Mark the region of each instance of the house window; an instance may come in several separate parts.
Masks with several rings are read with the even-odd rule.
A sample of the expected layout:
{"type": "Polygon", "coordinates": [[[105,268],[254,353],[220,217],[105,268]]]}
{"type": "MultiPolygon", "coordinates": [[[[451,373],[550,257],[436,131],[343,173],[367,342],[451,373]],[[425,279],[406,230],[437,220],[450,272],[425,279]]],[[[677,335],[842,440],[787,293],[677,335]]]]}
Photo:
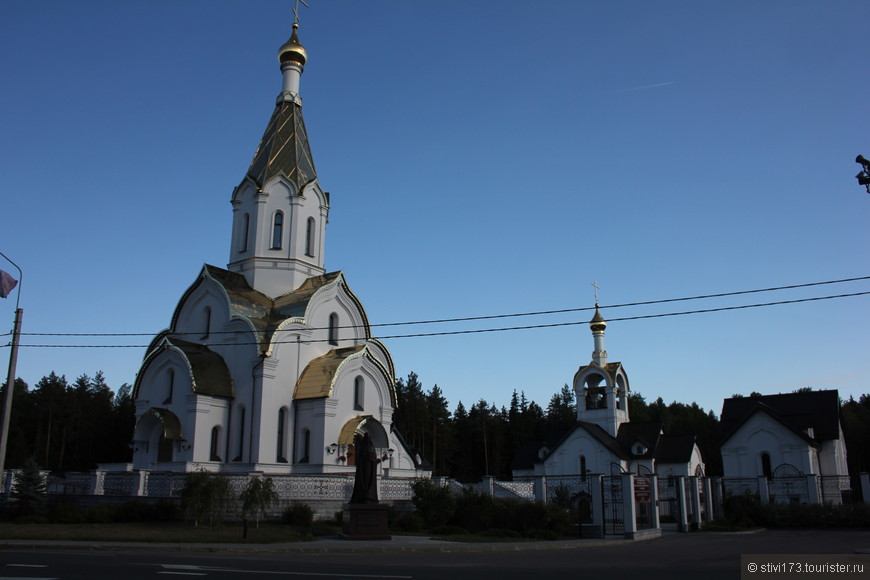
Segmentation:
{"type": "Polygon", "coordinates": [[[760,457],[761,461],[762,473],[763,476],[769,479],[772,477],[771,460],[769,453],[763,452],[760,457]]]}
{"type": "Polygon", "coordinates": [[[250,225],[250,214],[244,213],[242,220],[242,236],[240,242],[239,252],[246,252],[248,248],[248,241],[250,225]]]}
{"type": "Polygon", "coordinates": [[[306,237],[306,255],[310,257],[314,257],[314,244],[315,226],[315,222],[314,218],[308,218],[307,222],[306,237]]]}
{"type": "Polygon", "coordinates": [[[364,411],[364,381],[363,377],[359,376],[355,378],[354,385],[354,409],[358,411],[364,411]]]}
{"type": "Polygon", "coordinates": [[[328,342],[330,345],[337,346],[338,344],[338,315],[335,313],[331,313],[329,317],[328,338],[328,342]]]}
{"type": "Polygon", "coordinates": [[[283,223],[283,213],[279,211],[274,215],[273,222],[273,231],[271,249],[282,249],[283,223]]]}
{"type": "Polygon", "coordinates": [[[285,448],[285,438],[287,415],[288,415],[286,407],[282,407],[279,411],[278,415],[276,457],[276,461],[280,463],[287,463],[285,448]]]}
{"type": "Polygon", "coordinates": [[[210,461],[221,461],[221,457],[219,455],[220,431],[220,426],[214,426],[211,432],[210,453],[210,461]]]}
{"type": "Polygon", "coordinates": [[[587,473],[587,463],[585,455],[580,455],[580,469],[581,481],[586,481],[587,473]]]}

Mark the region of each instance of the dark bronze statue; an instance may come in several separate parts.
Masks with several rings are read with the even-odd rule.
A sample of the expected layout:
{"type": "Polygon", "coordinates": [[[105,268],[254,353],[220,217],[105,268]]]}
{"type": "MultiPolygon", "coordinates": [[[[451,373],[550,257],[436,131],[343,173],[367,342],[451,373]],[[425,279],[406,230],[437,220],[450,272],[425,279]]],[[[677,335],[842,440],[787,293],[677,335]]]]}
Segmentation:
{"type": "Polygon", "coordinates": [[[352,504],[378,504],[376,468],[378,461],[373,443],[369,433],[361,434],[357,434],[354,439],[356,468],[353,492],[350,502],[352,504]]]}

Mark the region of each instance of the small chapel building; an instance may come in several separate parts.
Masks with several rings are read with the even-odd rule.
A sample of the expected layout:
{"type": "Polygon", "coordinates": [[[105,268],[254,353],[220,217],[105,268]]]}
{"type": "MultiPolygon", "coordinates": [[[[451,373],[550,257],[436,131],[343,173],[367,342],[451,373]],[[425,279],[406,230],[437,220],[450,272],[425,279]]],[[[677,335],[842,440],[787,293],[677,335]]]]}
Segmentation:
{"type": "Polygon", "coordinates": [[[151,341],[134,384],[136,423],[133,440],[133,469],[139,470],[292,473],[345,473],[354,471],[353,435],[367,433],[374,442],[383,476],[420,476],[428,471],[421,457],[405,444],[391,421],[396,404],[394,364],[386,346],[372,336],[366,312],[341,271],[327,272],[324,265],[330,196],[319,183],[303,118],[299,86],[307,54],[298,37],[298,24],[294,23],[291,37],[277,52],[283,81],[277,103],[248,169],[231,196],[233,216],[228,267],[205,265],[179,301],[168,327],[151,341]]]}
{"type": "Polygon", "coordinates": [[[725,478],[786,478],[810,475],[848,477],[848,469],[844,435],[841,425],[839,395],[837,389],[730,398],[724,400],[720,423],[720,444],[725,478]]]}
{"type": "Polygon", "coordinates": [[[669,435],[664,433],[660,422],[630,422],[628,403],[630,386],[624,366],[619,362],[608,362],[604,341],[606,323],[596,303],[595,313],[589,324],[593,335],[594,349],[591,362],[580,367],[574,376],[573,382],[576,404],[576,423],[572,426],[549,434],[545,441],[522,447],[513,461],[512,472],[514,479],[540,475],[573,475],[634,473],[640,475],[656,474],[660,477],[704,475],[704,463],[694,435],[669,435]]]}

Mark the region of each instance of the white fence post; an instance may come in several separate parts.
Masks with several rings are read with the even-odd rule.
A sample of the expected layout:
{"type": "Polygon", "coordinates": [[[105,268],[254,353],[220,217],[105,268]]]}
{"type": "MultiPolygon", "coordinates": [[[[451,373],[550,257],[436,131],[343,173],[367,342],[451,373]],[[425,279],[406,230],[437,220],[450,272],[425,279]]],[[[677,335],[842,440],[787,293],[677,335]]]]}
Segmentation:
{"type": "Polygon", "coordinates": [[[758,487],[760,499],[761,503],[765,504],[770,502],[770,497],[769,493],[768,480],[766,476],[758,476],[758,487]]]}
{"type": "Polygon", "coordinates": [[[534,491],[535,501],[545,504],[547,503],[547,480],[545,475],[539,475],[534,477],[534,491]]]}
{"type": "Polygon", "coordinates": [[[870,503],[870,473],[866,472],[860,472],[860,482],[862,497],[864,503],[870,503]]]}
{"type": "Polygon", "coordinates": [[[624,534],[626,538],[633,538],[637,531],[635,495],[634,492],[634,475],[630,473],[622,474],[623,515],[624,523],[624,534]]]}
{"type": "Polygon", "coordinates": [[[677,487],[677,494],[678,512],[679,518],[677,527],[678,531],[683,532],[689,531],[687,515],[687,509],[689,505],[687,501],[685,489],[686,476],[680,476],[675,478],[677,487]]]}
{"type": "Polygon", "coordinates": [[[807,474],[806,479],[808,502],[811,505],[822,504],[821,498],[818,475],[814,474],[807,474]]]}

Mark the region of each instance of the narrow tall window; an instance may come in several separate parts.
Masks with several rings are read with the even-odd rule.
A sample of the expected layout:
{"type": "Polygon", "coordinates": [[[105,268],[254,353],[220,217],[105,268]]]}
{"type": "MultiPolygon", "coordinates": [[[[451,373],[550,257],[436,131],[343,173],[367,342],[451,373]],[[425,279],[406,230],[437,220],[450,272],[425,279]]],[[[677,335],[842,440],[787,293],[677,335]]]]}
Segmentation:
{"type": "Polygon", "coordinates": [[[168,369],[167,374],[167,379],[168,385],[167,392],[167,396],[163,403],[164,404],[168,404],[172,403],[173,394],[174,390],[174,382],[175,374],[173,369],[168,369]]]}
{"type": "Polygon", "coordinates": [[[243,461],[243,455],[245,436],[244,438],[245,428],[245,408],[241,405],[238,409],[238,454],[233,460],[238,462],[243,461]]]}
{"type": "Polygon", "coordinates": [[[772,477],[771,460],[770,455],[764,451],[761,456],[762,475],[769,479],[772,477]]]}
{"type": "Polygon", "coordinates": [[[210,461],[221,461],[221,457],[219,455],[220,431],[220,427],[214,426],[211,432],[210,455],[210,461]]]}
{"type": "Polygon", "coordinates": [[[287,407],[283,407],[279,410],[278,417],[277,434],[276,457],[276,461],[282,463],[287,463],[285,448],[285,429],[287,414],[287,407]]]}
{"type": "Polygon", "coordinates": [[[273,232],[271,249],[282,249],[283,225],[283,213],[279,211],[274,215],[273,222],[273,232]]]}
{"type": "Polygon", "coordinates": [[[580,455],[580,470],[581,480],[586,482],[587,472],[587,464],[585,455],[580,455]]]}
{"type": "Polygon", "coordinates": [[[298,463],[310,463],[309,451],[310,453],[310,432],[307,428],[303,430],[302,444],[302,448],[301,453],[302,457],[298,463]]]}
{"type": "Polygon", "coordinates": [[[250,226],[250,215],[246,213],[242,217],[242,236],[240,240],[239,252],[246,252],[248,248],[248,241],[250,226]]]}
{"type": "Polygon", "coordinates": [[[306,255],[312,257],[314,256],[314,244],[315,226],[315,222],[314,218],[308,218],[307,222],[306,237],[306,255]]]}
{"type": "Polygon", "coordinates": [[[329,318],[328,337],[328,342],[330,345],[337,346],[338,344],[338,316],[336,313],[332,313],[329,318]]]}
{"type": "Polygon", "coordinates": [[[354,409],[358,411],[364,411],[364,381],[363,377],[359,376],[355,378],[354,385],[354,409]]]}
{"type": "Polygon", "coordinates": [[[207,340],[210,334],[211,319],[212,311],[210,307],[206,306],[203,310],[203,323],[204,329],[203,334],[201,338],[203,341],[207,340]]]}

